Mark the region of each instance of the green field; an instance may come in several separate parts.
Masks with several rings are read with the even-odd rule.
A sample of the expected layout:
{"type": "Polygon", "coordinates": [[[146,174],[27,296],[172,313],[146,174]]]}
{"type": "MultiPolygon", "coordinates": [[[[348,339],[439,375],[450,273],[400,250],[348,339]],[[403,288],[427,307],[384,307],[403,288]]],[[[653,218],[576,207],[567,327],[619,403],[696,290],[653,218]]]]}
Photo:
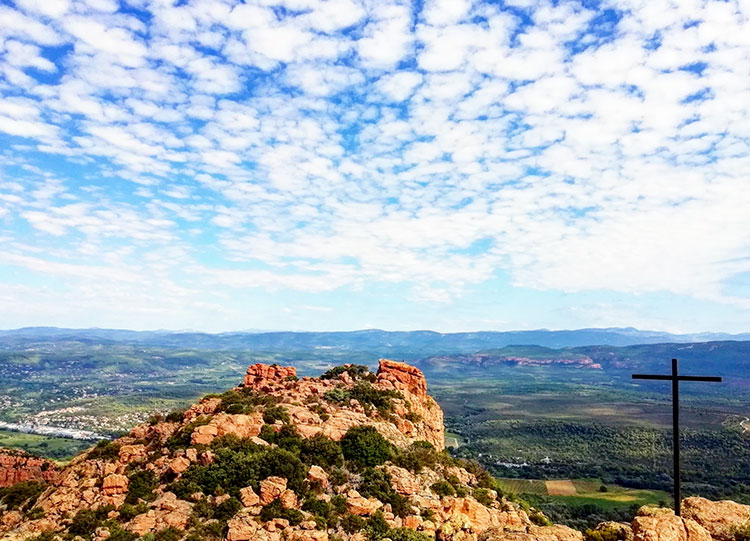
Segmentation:
{"type": "Polygon", "coordinates": [[[90,447],[94,443],[85,441],[77,440],[66,438],[59,438],[47,436],[0,430],[0,447],[14,448],[21,449],[30,453],[55,459],[59,461],[65,461],[70,459],[80,452],[90,447]]]}

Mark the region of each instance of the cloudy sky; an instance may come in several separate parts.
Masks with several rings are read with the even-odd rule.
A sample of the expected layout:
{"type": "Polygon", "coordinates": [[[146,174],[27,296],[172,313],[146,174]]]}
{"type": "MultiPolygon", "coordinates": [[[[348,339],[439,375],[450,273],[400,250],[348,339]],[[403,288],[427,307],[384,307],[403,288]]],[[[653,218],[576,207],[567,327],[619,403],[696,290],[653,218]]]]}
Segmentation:
{"type": "Polygon", "coordinates": [[[321,0],[0,0],[0,328],[40,325],[227,330],[254,328],[327,330],[364,328],[457,330],[629,326],[676,331],[750,331],[750,1],[648,0],[587,1],[321,0]]]}

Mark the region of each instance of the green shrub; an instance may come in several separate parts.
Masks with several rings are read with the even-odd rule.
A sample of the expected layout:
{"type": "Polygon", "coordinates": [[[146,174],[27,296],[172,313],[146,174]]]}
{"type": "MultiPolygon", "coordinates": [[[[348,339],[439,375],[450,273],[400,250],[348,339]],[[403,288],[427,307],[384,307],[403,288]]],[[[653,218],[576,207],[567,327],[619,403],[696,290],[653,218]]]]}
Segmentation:
{"type": "Polygon", "coordinates": [[[376,389],[368,382],[358,382],[349,392],[350,397],[357,400],[365,409],[365,413],[369,415],[372,408],[377,409],[380,414],[393,411],[393,398],[404,398],[398,391],[376,389]]]}
{"type": "Polygon", "coordinates": [[[391,484],[391,478],[389,474],[383,470],[371,468],[367,468],[362,474],[362,478],[358,488],[361,495],[365,497],[373,497],[383,502],[391,505],[393,513],[398,516],[403,517],[410,513],[410,508],[408,500],[394,491],[391,484]]]}
{"type": "Polygon", "coordinates": [[[237,452],[247,453],[250,454],[262,451],[265,446],[262,446],[255,443],[249,438],[241,438],[234,434],[227,434],[216,438],[211,442],[210,447],[212,450],[225,449],[230,449],[237,452]]]}
{"type": "Polygon", "coordinates": [[[264,440],[274,444],[283,449],[287,450],[298,456],[303,445],[304,441],[293,424],[284,424],[278,432],[270,425],[263,425],[260,436],[264,440]]]}
{"type": "Polygon", "coordinates": [[[96,445],[89,453],[87,458],[92,459],[114,460],[119,458],[120,445],[114,442],[106,440],[101,440],[96,445]]]}
{"type": "Polygon", "coordinates": [[[273,395],[262,393],[257,393],[249,388],[244,388],[238,391],[233,389],[217,396],[222,400],[217,409],[218,412],[224,412],[232,414],[251,414],[256,408],[256,406],[267,406],[277,404],[279,399],[273,395]]]}
{"type": "Polygon", "coordinates": [[[348,391],[340,387],[338,387],[333,389],[326,392],[323,396],[325,400],[336,403],[341,404],[348,403],[350,399],[350,395],[348,391]]]}
{"type": "Polygon", "coordinates": [[[229,520],[243,507],[239,500],[235,497],[231,497],[217,506],[214,512],[214,518],[221,520],[229,520]]]}
{"type": "Polygon", "coordinates": [[[80,509],[73,518],[68,530],[70,534],[86,537],[94,533],[96,529],[100,526],[102,521],[95,511],[88,509],[80,509]]]}
{"type": "Polygon", "coordinates": [[[124,503],[133,505],[138,503],[139,499],[146,501],[151,501],[156,498],[152,491],[156,488],[158,481],[154,473],[149,470],[138,470],[129,476],[128,492],[124,503]]]}
{"type": "Polygon", "coordinates": [[[237,452],[231,449],[217,449],[213,464],[204,466],[194,464],[184,472],[182,478],[172,485],[179,485],[182,490],[194,483],[203,494],[214,494],[217,488],[221,487],[230,494],[237,496],[241,488],[252,486],[257,492],[260,481],[270,476],[279,476],[287,479],[289,488],[299,494],[303,491],[307,470],[306,466],[293,454],[281,448],[265,448],[261,451],[254,453],[237,452]]]}
{"type": "Polygon", "coordinates": [[[411,422],[413,423],[417,423],[421,421],[422,417],[417,413],[412,410],[409,410],[406,415],[405,418],[411,422]]]}
{"type": "Polygon", "coordinates": [[[438,459],[438,453],[430,443],[425,441],[419,441],[411,444],[407,449],[398,451],[394,454],[393,461],[396,465],[406,469],[414,473],[420,473],[425,467],[430,468],[434,467],[438,459]]]}
{"type": "Polygon", "coordinates": [[[8,510],[14,510],[22,507],[31,508],[35,503],[39,496],[43,493],[47,486],[46,483],[35,481],[26,481],[6,487],[0,489],[0,503],[6,505],[8,510]]]}
{"type": "Polygon", "coordinates": [[[123,522],[129,521],[136,516],[144,513],[148,511],[148,507],[145,503],[141,503],[137,505],[133,505],[128,503],[124,503],[118,510],[120,514],[119,519],[123,522]]]}
{"type": "Polygon", "coordinates": [[[347,372],[352,379],[356,381],[361,380],[365,380],[373,383],[377,377],[370,371],[369,367],[362,365],[351,365],[347,366],[341,365],[342,366],[337,366],[329,370],[320,376],[320,378],[325,380],[338,378],[342,373],[347,372]]]}
{"type": "Polygon", "coordinates": [[[489,507],[493,502],[493,500],[489,493],[489,489],[483,488],[478,488],[473,491],[473,495],[476,500],[483,505],[489,507]]]}
{"type": "Polygon", "coordinates": [[[183,427],[167,440],[165,446],[171,451],[182,449],[189,447],[191,443],[192,432],[198,427],[208,424],[210,421],[210,417],[206,416],[202,416],[195,419],[183,427]]]}
{"type": "Polygon", "coordinates": [[[415,530],[403,527],[390,530],[387,537],[394,541],[433,541],[434,538],[423,533],[414,531],[415,530]]]}
{"type": "Polygon", "coordinates": [[[281,421],[284,423],[289,423],[290,421],[289,415],[285,408],[276,405],[272,405],[265,408],[263,415],[263,419],[265,423],[269,424],[273,424],[277,421],[281,421]]]}
{"type": "Polygon", "coordinates": [[[302,510],[310,513],[314,515],[324,517],[328,517],[331,513],[333,509],[330,503],[324,500],[315,498],[314,497],[306,499],[302,506],[302,510]]]}
{"type": "Polygon", "coordinates": [[[378,541],[381,539],[388,537],[391,530],[383,515],[382,511],[378,511],[368,519],[364,530],[367,532],[367,537],[368,541],[378,541]]]}
{"type": "Polygon", "coordinates": [[[359,466],[372,467],[382,464],[388,460],[392,455],[392,445],[371,426],[360,426],[349,429],[341,441],[342,452],[345,459],[359,466]]]}
{"type": "Polygon", "coordinates": [[[177,423],[181,423],[183,419],[184,414],[186,410],[184,409],[179,409],[170,412],[166,417],[166,422],[177,423]]]}
{"type": "MultiPolygon", "coordinates": [[[[624,529],[613,527],[606,527],[608,528],[594,529],[595,530],[589,529],[584,532],[584,537],[585,541],[621,541],[625,539],[625,533],[624,529]]],[[[541,515],[545,520],[547,524],[538,524],[541,525],[549,525],[550,521],[540,513],[537,512],[530,516],[530,518],[535,524],[537,524],[532,517],[536,515],[541,515]]],[[[745,540],[735,540],[738,541],[747,541],[745,540]]]]}
{"type": "Polygon", "coordinates": [[[341,527],[346,533],[351,534],[361,531],[365,527],[366,523],[363,518],[353,514],[347,513],[341,518],[339,523],[341,527]]]}
{"type": "Polygon", "coordinates": [[[343,458],[342,449],[340,443],[332,440],[322,434],[318,434],[311,438],[302,440],[299,457],[305,463],[311,465],[318,465],[328,470],[333,467],[337,467],[343,465],[343,458]]]}
{"type": "Polygon", "coordinates": [[[337,494],[331,498],[330,502],[332,509],[335,514],[342,515],[347,511],[346,499],[343,495],[337,494]]]}
{"type": "Polygon", "coordinates": [[[178,541],[182,536],[182,531],[176,528],[172,527],[168,527],[168,528],[161,530],[154,535],[154,541],[178,541]]]}
{"type": "Polygon", "coordinates": [[[430,486],[431,490],[437,495],[441,497],[454,496],[455,494],[455,490],[452,484],[446,481],[437,481],[430,486]]]}
{"type": "Polygon", "coordinates": [[[110,527],[110,536],[108,537],[108,541],[136,541],[140,538],[134,533],[124,529],[118,526],[114,527],[110,527]]]}
{"type": "Polygon", "coordinates": [[[304,518],[303,514],[299,510],[293,509],[288,509],[284,508],[280,500],[276,499],[264,507],[263,508],[259,516],[260,520],[266,522],[276,518],[287,519],[292,526],[298,525],[304,518]]]}
{"type": "Polygon", "coordinates": [[[28,520],[36,520],[42,518],[45,514],[43,509],[39,508],[35,508],[30,510],[24,514],[24,518],[28,520]]]}
{"type": "MultiPolygon", "coordinates": [[[[553,524],[541,511],[535,511],[529,514],[529,518],[532,523],[538,526],[549,526],[553,524]]],[[[616,541],[613,539],[611,540],[602,538],[596,541],[616,541]]]]}
{"type": "Polygon", "coordinates": [[[344,470],[340,468],[335,467],[330,470],[328,479],[331,486],[336,487],[340,486],[346,483],[349,479],[349,474],[344,470]]]}

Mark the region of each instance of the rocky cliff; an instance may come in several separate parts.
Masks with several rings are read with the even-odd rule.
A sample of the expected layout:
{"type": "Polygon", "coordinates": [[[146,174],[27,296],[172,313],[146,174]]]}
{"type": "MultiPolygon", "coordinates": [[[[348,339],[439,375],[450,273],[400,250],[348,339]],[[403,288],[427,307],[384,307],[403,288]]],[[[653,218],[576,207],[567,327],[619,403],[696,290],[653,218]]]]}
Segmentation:
{"type": "MultiPolygon", "coordinates": [[[[318,378],[298,378],[294,368],[257,364],[249,367],[241,385],[222,394],[207,396],[195,405],[133,429],[125,438],[101,443],[74,459],[39,497],[0,516],[0,538],[8,540],[85,539],[99,541],[169,540],[288,541],[468,541],[508,539],[514,541],[584,541],[582,533],[563,526],[551,525],[542,514],[506,500],[492,489],[492,478],[476,464],[451,458],[444,450],[443,411],[427,393],[426,379],[417,368],[383,359],[376,375],[365,367],[347,365],[330,370],[318,378]]],[[[647,511],[631,525],[616,525],[634,541],[728,541],[734,523],[747,515],[743,506],[686,501],[686,519],[647,511]]]]}
{"type": "Polygon", "coordinates": [[[6,449],[0,448],[0,487],[7,487],[19,483],[29,481],[43,481],[47,482],[52,481],[56,478],[59,471],[58,467],[52,461],[37,457],[31,456],[18,450],[6,449]]]}

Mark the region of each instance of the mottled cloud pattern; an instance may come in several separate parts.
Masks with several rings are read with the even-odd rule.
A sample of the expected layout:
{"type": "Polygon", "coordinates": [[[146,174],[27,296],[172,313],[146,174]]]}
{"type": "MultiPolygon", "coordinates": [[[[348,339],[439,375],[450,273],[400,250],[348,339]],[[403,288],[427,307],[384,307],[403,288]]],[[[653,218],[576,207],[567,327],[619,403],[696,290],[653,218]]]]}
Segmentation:
{"type": "Polygon", "coordinates": [[[246,326],[326,327],[321,318],[374,295],[406,319],[367,315],[328,323],[333,326],[422,326],[418,310],[445,311],[444,319],[423,322],[451,328],[451,309],[461,313],[466,326],[503,327],[546,325],[651,323],[685,327],[693,316],[655,321],[644,316],[666,297],[719,316],[718,325],[748,327],[750,313],[750,2],[706,0],[542,1],[386,0],[20,0],[0,2],[0,303],[8,308],[0,326],[47,322],[152,327],[240,328],[246,326]],[[501,304],[527,290],[537,308],[519,320],[484,305],[473,319],[467,315],[476,296],[501,304]],[[569,308],[545,318],[545,296],[566,296],[569,308]],[[580,302],[598,307],[581,317],[580,302]],[[641,311],[626,310],[631,298],[641,311]]]}

